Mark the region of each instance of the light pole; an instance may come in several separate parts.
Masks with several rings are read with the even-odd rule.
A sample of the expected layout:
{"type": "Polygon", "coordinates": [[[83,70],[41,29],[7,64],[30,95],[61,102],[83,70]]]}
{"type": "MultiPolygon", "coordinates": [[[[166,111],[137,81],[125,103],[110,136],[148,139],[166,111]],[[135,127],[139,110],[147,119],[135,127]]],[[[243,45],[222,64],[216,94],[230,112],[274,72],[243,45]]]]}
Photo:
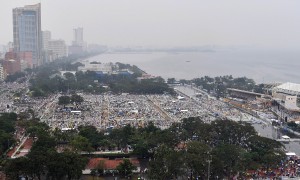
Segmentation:
{"type": "Polygon", "coordinates": [[[212,155],[209,155],[210,159],[207,160],[208,164],[208,172],[207,179],[209,180],[210,178],[210,164],[212,161],[212,155]]]}

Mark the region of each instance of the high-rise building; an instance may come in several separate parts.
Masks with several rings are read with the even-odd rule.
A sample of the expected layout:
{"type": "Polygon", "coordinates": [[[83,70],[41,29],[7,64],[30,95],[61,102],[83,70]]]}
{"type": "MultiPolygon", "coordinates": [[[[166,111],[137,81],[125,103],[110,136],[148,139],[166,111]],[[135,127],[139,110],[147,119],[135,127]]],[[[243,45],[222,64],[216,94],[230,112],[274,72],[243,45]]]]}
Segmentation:
{"type": "Polygon", "coordinates": [[[32,52],[32,58],[33,67],[36,67],[42,64],[42,43],[41,22],[41,3],[33,5],[28,5],[26,6],[13,9],[13,29],[14,47],[14,51],[18,53],[21,52],[32,52]]]}
{"type": "Polygon", "coordinates": [[[72,45],[68,47],[68,53],[71,54],[80,54],[84,52],[85,50],[86,52],[86,44],[83,39],[83,28],[79,27],[74,29],[73,28],[74,40],[72,41],[72,45]]]}
{"type": "Polygon", "coordinates": [[[43,62],[49,62],[51,61],[51,57],[48,50],[49,46],[49,42],[51,39],[51,32],[49,31],[42,31],[42,52],[43,62]]]}
{"type": "Polygon", "coordinates": [[[83,46],[84,45],[83,36],[83,28],[77,27],[79,28],[76,28],[72,31],[74,31],[74,38],[73,45],[83,46]]]}

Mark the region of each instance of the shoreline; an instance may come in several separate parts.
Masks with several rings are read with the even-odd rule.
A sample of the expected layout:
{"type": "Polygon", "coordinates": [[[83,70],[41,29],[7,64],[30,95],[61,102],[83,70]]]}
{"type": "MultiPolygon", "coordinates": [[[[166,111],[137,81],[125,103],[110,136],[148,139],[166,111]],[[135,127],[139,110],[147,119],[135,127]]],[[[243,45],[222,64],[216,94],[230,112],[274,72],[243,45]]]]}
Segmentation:
{"type": "MultiPolygon", "coordinates": [[[[292,64],[283,66],[281,65],[282,61],[277,60],[271,61],[271,57],[267,59],[263,58],[263,56],[253,57],[255,53],[228,53],[231,51],[219,52],[214,53],[194,52],[173,53],[161,52],[142,53],[136,52],[133,53],[129,52],[117,52],[119,53],[104,52],[98,55],[87,58],[85,58],[86,60],[103,62],[103,63],[110,62],[119,62],[138,66],[142,70],[152,75],[160,76],[166,80],[167,78],[184,79],[189,80],[205,76],[216,77],[231,74],[235,77],[247,77],[255,80],[257,84],[263,83],[265,84],[279,82],[289,82],[300,83],[299,78],[298,80],[295,67],[299,66],[299,61],[295,62],[294,59],[299,56],[292,54],[290,58],[292,64]],[[210,55],[215,54],[217,55],[210,55]]],[[[276,55],[277,53],[272,54],[276,55]]]]}

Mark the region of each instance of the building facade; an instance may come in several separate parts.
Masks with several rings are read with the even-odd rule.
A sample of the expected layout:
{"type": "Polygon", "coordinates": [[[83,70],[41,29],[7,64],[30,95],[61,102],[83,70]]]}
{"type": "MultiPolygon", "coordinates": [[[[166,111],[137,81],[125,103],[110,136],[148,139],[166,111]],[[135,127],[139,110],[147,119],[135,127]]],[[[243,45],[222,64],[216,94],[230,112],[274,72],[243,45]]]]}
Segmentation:
{"type": "Polygon", "coordinates": [[[22,71],[21,70],[21,65],[19,60],[9,59],[11,60],[4,60],[3,63],[3,67],[5,76],[14,74],[14,73],[22,71]]]}
{"type": "Polygon", "coordinates": [[[67,55],[67,48],[66,44],[64,40],[50,40],[48,43],[48,51],[52,58],[52,60],[54,60],[62,57],[66,57],[67,55]]]}
{"type": "Polygon", "coordinates": [[[34,5],[29,5],[22,7],[20,7],[13,9],[13,31],[14,47],[14,51],[18,53],[21,52],[31,52],[32,54],[32,59],[33,67],[36,67],[42,64],[42,42],[41,21],[41,3],[34,5]]]}
{"type": "Polygon", "coordinates": [[[4,73],[4,69],[2,65],[0,63],[0,83],[2,80],[3,82],[5,78],[4,73]]]}
{"type": "Polygon", "coordinates": [[[81,62],[85,65],[84,66],[80,66],[78,67],[78,71],[83,71],[83,72],[87,71],[102,72],[104,74],[111,74],[112,72],[112,64],[110,63],[95,63],[85,62],[81,62]]]}
{"type": "Polygon", "coordinates": [[[49,46],[49,42],[51,39],[51,32],[49,31],[42,31],[42,46],[43,50],[48,50],[49,46]]]}
{"type": "MultiPolygon", "coordinates": [[[[24,67],[25,69],[27,68],[31,68],[33,67],[32,60],[32,52],[20,52],[18,56],[20,61],[22,61],[24,63],[24,67]]],[[[21,69],[22,71],[22,68],[21,69]]]]}
{"type": "Polygon", "coordinates": [[[68,54],[74,54],[72,55],[77,54],[81,54],[86,51],[87,46],[86,43],[85,41],[84,43],[83,34],[83,29],[82,27],[78,27],[78,28],[73,29],[74,40],[72,41],[72,45],[68,47],[68,54]]]}

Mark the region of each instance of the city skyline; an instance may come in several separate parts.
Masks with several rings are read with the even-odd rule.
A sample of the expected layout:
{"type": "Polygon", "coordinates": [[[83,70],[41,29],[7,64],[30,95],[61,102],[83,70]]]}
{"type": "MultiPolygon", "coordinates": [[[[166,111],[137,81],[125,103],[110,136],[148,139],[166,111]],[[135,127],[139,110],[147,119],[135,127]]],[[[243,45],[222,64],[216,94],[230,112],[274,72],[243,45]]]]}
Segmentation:
{"type": "Polygon", "coordinates": [[[89,43],[97,43],[107,45],[120,45],[165,46],[191,46],[212,45],[231,46],[242,45],[254,47],[295,49],[299,48],[300,38],[300,27],[298,22],[300,18],[300,14],[297,8],[300,4],[300,2],[293,0],[289,1],[269,0],[261,2],[257,0],[240,2],[236,0],[230,0],[225,2],[203,1],[191,1],[187,2],[179,1],[137,1],[137,0],[114,2],[105,0],[96,2],[91,0],[84,1],[80,0],[75,2],[70,0],[61,1],[55,0],[48,1],[28,0],[16,0],[12,1],[5,1],[0,9],[2,18],[1,23],[6,25],[1,32],[0,39],[0,44],[4,44],[13,40],[12,33],[11,12],[13,8],[34,4],[41,2],[42,6],[42,30],[47,30],[51,31],[54,39],[63,39],[70,45],[73,39],[72,30],[77,27],[83,27],[85,34],[83,39],[89,43]]]}

